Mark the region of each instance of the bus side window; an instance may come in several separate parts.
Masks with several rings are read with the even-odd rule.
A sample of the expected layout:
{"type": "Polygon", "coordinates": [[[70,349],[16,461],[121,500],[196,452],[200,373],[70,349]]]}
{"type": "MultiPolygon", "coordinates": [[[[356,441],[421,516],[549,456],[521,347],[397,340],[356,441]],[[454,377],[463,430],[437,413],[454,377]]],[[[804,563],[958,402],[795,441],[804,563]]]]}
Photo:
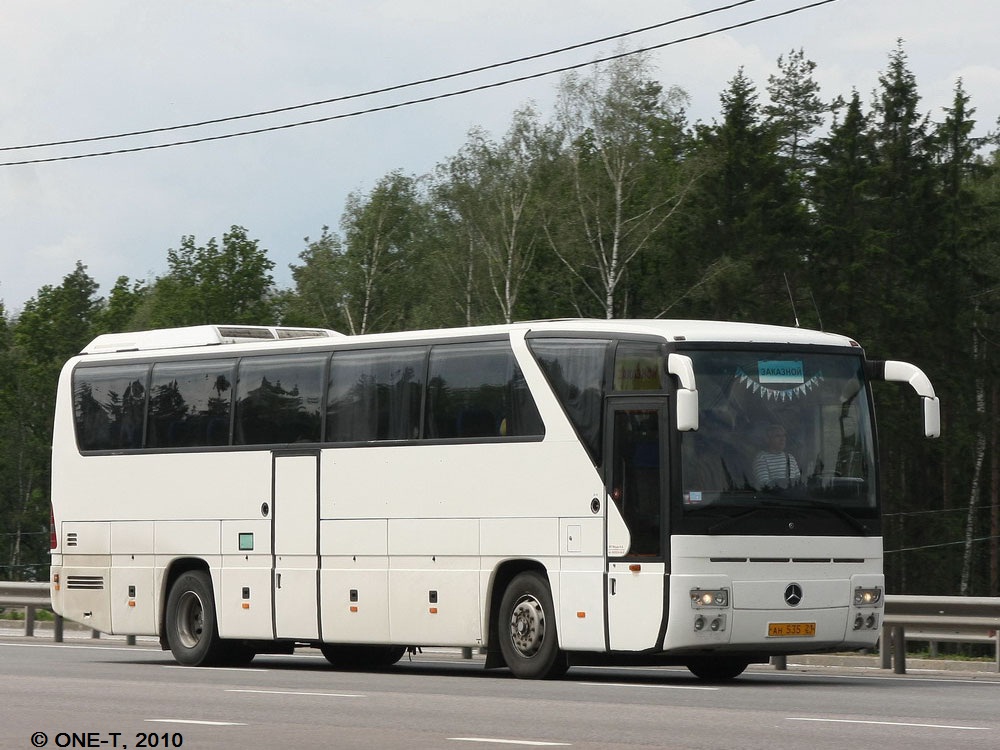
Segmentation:
{"type": "Polygon", "coordinates": [[[603,395],[605,386],[606,356],[610,340],[580,339],[534,339],[529,341],[529,346],[555,393],[559,401],[588,451],[595,466],[602,460],[602,433],[603,395]]]}
{"type": "Polygon", "coordinates": [[[228,445],[235,362],[227,360],[201,361],[177,363],[159,363],[154,366],[151,380],[148,419],[147,447],[164,448],[184,448],[228,445]]]}
{"type": "Polygon", "coordinates": [[[333,442],[365,442],[395,440],[412,440],[419,437],[424,375],[427,347],[408,347],[395,349],[339,352],[332,357],[327,413],[327,440],[333,442]]]}
{"type": "Polygon", "coordinates": [[[239,377],[236,388],[236,411],[234,444],[239,445],[254,445],[320,442],[320,403],[323,397],[323,379],[327,357],[274,356],[269,357],[248,357],[240,362],[239,377]]]}
{"type": "Polygon", "coordinates": [[[664,386],[663,381],[664,368],[663,355],[658,345],[624,341],[619,344],[615,355],[614,378],[613,387],[615,391],[637,391],[662,390],[664,386]]]}
{"type": "Polygon", "coordinates": [[[306,442],[318,442],[320,438],[322,390],[327,356],[270,356],[245,358],[240,363],[235,406],[235,428],[234,443],[238,445],[287,444],[306,442]]]}
{"type": "Polygon", "coordinates": [[[142,447],[145,406],[145,392],[149,365],[134,365],[108,366],[76,369],[73,376],[74,419],[79,450],[112,450],[135,449],[142,447]]]}
{"type": "Polygon", "coordinates": [[[467,439],[502,437],[539,437],[545,432],[537,409],[508,343],[485,343],[441,345],[432,348],[429,364],[427,438],[434,439],[462,438],[467,439]]]}

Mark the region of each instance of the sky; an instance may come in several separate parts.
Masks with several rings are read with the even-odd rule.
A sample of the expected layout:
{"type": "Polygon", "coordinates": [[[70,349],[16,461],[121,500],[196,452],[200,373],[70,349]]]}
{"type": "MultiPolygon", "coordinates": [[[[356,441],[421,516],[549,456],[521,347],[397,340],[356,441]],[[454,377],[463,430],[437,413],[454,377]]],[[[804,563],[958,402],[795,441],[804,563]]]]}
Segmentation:
{"type": "MultiPolygon", "coordinates": [[[[655,46],[808,5],[816,0],[757,0],[714,14],[553,56],[416,88],[215,125],[76,145],[10,150],[21,146],[164,128],[343,97],[559,49],[732,4],[734,0],[191,0],[3,0],[0,10],[0,270],[0,301],[12,316],[45,285],[58,286],[80,260],[106,296],[119,276],[150,282],[167,272],[166,253],[190,235],[201,245],[239,224],[267,250],[278,286],[291,286],[290,265],[325,226],[337,229],[349,194],[367,192],[389,171],[425,176],[460,150],[473,127],[501,138],[517,109],[532,102],[547,120],[560,76],[553,75],[450,98],[248,136],[138,152],[22,165],[16,162],[149,146],[337,116],[588,62],[620,50],[655,46]]],[[[900,38],[922,97],[921,110],[940,122],[960,78],[975,110],[979,135],[996,129],[1000,111],[1000,58],[996,44],[1000,5],[993,0],[836,0],[799,12],[664,47],[650,54],[655,76],[666,86],[680,86],[690,96],[689,118],[709,122],[719,117],[719,96],[741,67],[762,94],[780,56],[801,48],[817,66],[814,75],[826,100],[857,90],[867,104],[900,38]]]]}

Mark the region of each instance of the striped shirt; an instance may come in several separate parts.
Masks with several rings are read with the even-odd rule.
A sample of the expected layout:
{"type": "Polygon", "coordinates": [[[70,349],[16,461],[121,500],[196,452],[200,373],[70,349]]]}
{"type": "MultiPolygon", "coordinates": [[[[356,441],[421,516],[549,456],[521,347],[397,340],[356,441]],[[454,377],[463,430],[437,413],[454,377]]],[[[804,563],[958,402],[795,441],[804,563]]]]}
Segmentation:
{"type": "Polygon", "coordinates": [[[753,465],[753,469],[758,487],[788,486],[792,480],[800,479],[801,474],[795,458],[788,452],[773,452],[763,451],[757,455],[753,465]]]}

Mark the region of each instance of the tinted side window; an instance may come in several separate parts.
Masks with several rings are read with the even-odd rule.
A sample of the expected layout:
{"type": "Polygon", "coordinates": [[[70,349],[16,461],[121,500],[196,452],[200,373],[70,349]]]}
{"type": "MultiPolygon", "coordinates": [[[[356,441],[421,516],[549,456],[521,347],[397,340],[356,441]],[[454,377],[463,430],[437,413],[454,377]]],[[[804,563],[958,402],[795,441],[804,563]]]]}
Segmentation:
{"type": "Polygon", "coordinates": [[[85,368],[79,368],[74,372],[73,381],[74,417],[79,450],[116,450],[138,448],[142,446],[146,383],[149,366],[144,364],[85,368]]]}
{"type": "Polygon", "coordinates": [[[147,446],[161,448],[196,447],[227,445],[229,440],[232,387],[235,367],[232,361],[208,360],[199,362],[161,363],[154,365],[150,388],[147,446]]]}
{"type": "Polygon", "coordinates": [[[321,404],[326,360],[325,356],[267,356],[242,359],[240,365],[235,407],[235,426],[234,443],[239,445],[286,444],[301,442],[318,442],[321,437],[321,404]]]}
{"type": "Polygon", "coordinates": [[[545,432],[538,412],[508,343],[477,343],[435,346],[431,351],[428,380],[428,407],[427,438],[472,438],[540,436],[545,432]]]}
{"type": "Polygon", "coordinates": [[[420,438],[420,423],[426,353],[426,347],[407,348],[336,353],[332,359],[328,405],[327,440],[334,442],[378,441],[385,440],[412,440],[420,438]]]}
{"type": "Polygon", "coordinates": [[[615,354],[614,391],[633,391],[662,390],[664,372],[663,355],[658,345],[626,342],[621,342],[615,354]]]}
{"type": "Polygon", "coordinates": [[[603,412],[602,399],[605,388],[605,371],[606,353],[610,342],[606,340],[578,339],[537,339],[529,342],[536,359],[546,375],[565,411],[595,463],[600,462],[602,451],[601,429],[603,412]]]}

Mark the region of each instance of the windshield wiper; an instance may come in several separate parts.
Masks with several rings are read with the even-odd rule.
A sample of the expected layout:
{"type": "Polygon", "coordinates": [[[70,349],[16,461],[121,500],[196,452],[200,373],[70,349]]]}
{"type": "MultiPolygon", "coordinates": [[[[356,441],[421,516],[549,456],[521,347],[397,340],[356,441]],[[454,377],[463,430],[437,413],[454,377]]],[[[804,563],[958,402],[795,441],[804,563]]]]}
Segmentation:
{"type": "Polygon", "coordinates": [[[759,507],[752,507],[737,515],[728,517],[706,530],[708,534],[716,534],[728,527],[763,509],[759,507]]]}
{"type": "Polygon", "coordinates": [[[785,501],[795,506],[809,508],[817,508],[826,511],[835,515],[864,536],[869,536],[869,531],[866,525],[856,517],[849,513],[842,507],[834,503],[827,501],[811,499],[802,499],[804,500],[785,501]]]}
{"type": "Polygon", "coordinates": [[[758,498],[758,503],[744,512],[721,521],[707,530],[709,534],[715,534],[736,523],[754,514],[764,510],[773,511],[777,509],[786,510],[793,510],[803,514],[812,509],[817,509],[829,512],[837,517],[863,536],[870,535],[869,529],[858,519],[839,506],[829,502],[809,499],[805,500],[795,500],[770,497],[766,498],[758,498]]]}

